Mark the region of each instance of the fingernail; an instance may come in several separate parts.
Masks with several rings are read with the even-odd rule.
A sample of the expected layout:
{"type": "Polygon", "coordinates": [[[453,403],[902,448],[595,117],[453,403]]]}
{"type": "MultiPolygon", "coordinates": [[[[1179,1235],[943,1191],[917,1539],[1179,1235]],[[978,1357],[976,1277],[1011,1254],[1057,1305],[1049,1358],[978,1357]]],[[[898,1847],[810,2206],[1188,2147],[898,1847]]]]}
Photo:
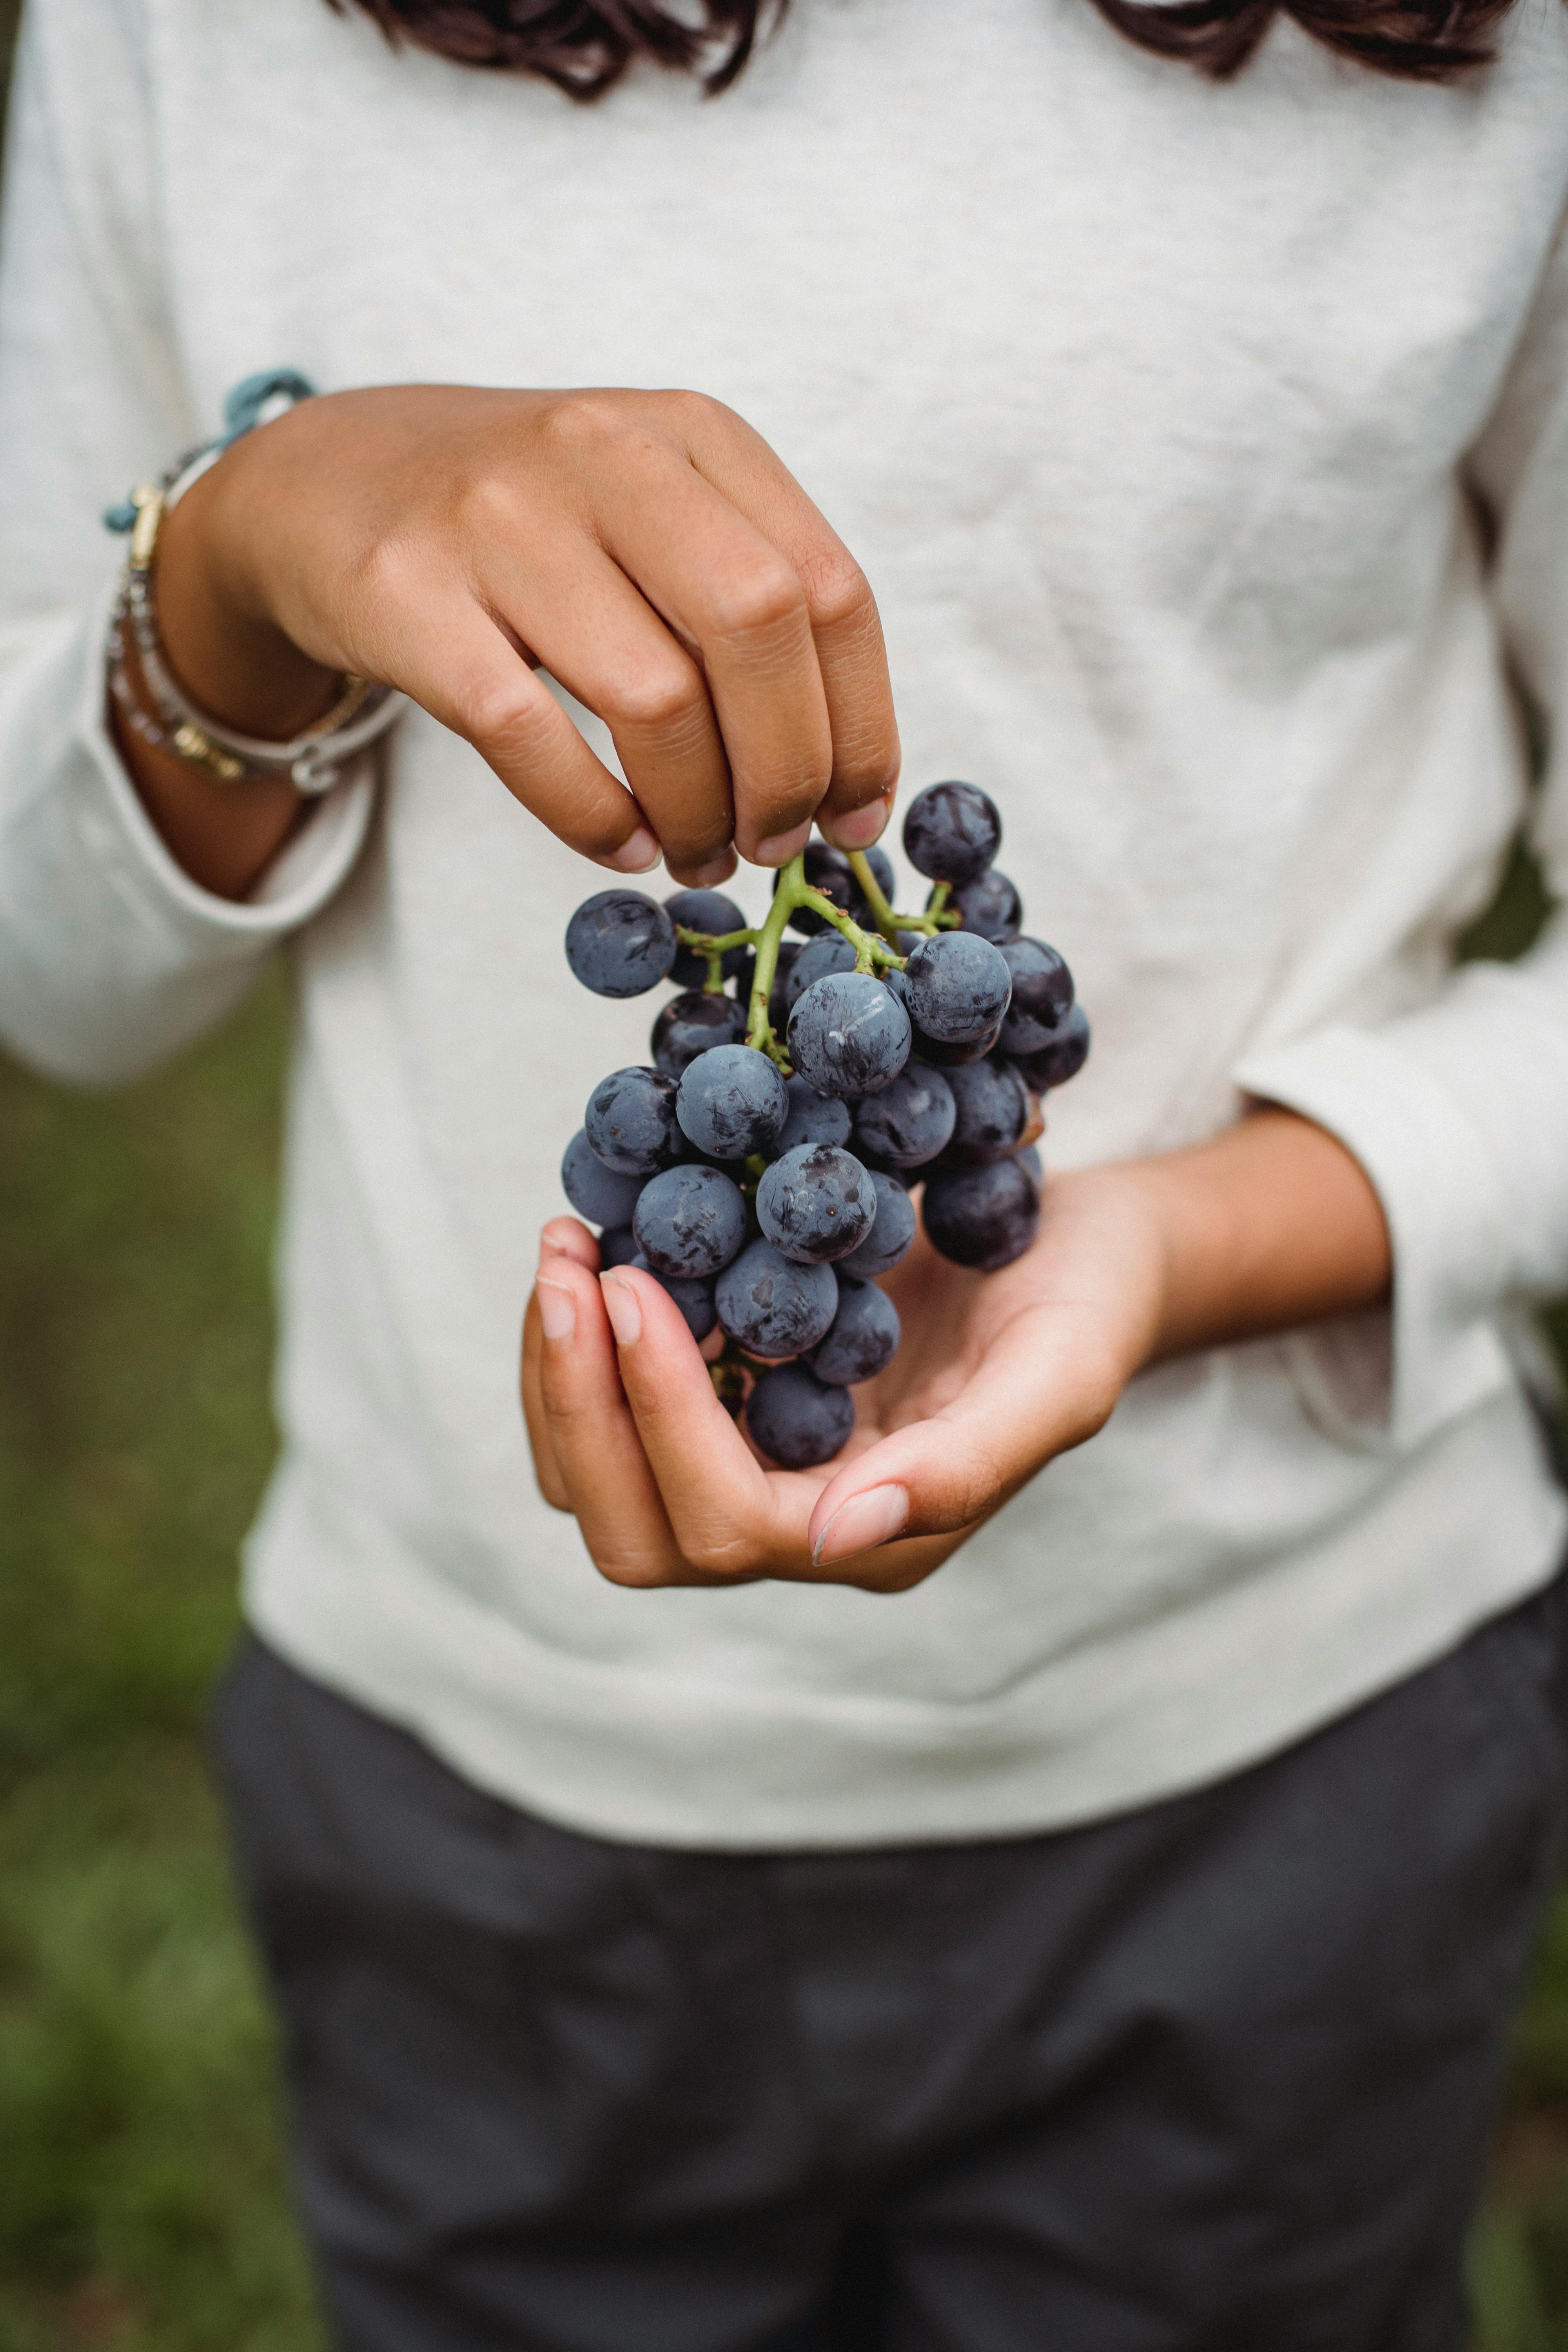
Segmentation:
{"type": "Polygon", "coordinates": [[[885,1485],[851,1496],[831,1517],[812,1550],[815,1565],[831,1564],[889,1541],[903,1530],[909,1516],[910,1501],[907,1490],[899,1485],[885,1485]]]}
{"type": "Polygon", "coordinates": [[[645,873],[658,863],[660,854],[658,843],[647,826],[639,825],[621,846],[601,861],[618,871],[631,873],[645,873]]]}
{"type": "Polygon", "coordinates": [[[535,1286],[539,1304],[541,1322],[544,1336],[548,1340],[558,1341],[569,1339],[574,1331],[576,1316],[574,1297],[570,1290],[562,1286],[540,1279],[535,1286]]]}
{"type": "Polygon", "coordinates": [[[641,1338],[642,1323],[639,1303],[631,1286],[610,1276],[601,1277],[601,1286],[607,1314],[618,1348],[630,1348],[641,1338]]]}
{"type": "Polygon", "coordinates": [[[861,850],[873,845],[886,829],[890,814],[889,804],[884,800],[878,800],[843,816],[833,819],[827,830],[830,838],[836,845],[847,850],[861,850]]]}
{"type": "Polygon", "coordinates": [[[756,844],[753,862],[761,866],[780,866],[787,863],[803,850],[810,837],[811,826],[809,821],[786,834],[763,838],[756,844]]]}
{"type": "Polygon", "coordinates": [[[727,850],[720,856],[699,866],[689,869],[683,881],[682,887],[699,888],[711,887],[729,878],[735,869],[736,860],[733,851],[727,850]]]}

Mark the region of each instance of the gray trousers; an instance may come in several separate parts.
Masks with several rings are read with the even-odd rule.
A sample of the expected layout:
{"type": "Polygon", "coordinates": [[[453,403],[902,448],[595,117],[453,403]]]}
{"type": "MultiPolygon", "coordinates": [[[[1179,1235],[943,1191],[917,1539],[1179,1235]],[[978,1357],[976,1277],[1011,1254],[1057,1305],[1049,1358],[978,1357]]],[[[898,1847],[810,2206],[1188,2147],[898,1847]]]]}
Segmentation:
{"type": "Polygon", "coordinates": [[[474,1790],[410,1737],[312,1683],[250,1640],[220,1691],[214,1730],[243,1884],[284,2021],[299,2200],[343,2352],[1458,2352],[1465,2337],[1460,2260],[1515,2001],[1565,1826],[1565,1597],[1557,1586],[1419,1675],[1275,1759],[1212,1788],[1081,1829],[991,1843],[897,1850],[721,1855],[641,1849],[570,1833],[474,1790]]]}

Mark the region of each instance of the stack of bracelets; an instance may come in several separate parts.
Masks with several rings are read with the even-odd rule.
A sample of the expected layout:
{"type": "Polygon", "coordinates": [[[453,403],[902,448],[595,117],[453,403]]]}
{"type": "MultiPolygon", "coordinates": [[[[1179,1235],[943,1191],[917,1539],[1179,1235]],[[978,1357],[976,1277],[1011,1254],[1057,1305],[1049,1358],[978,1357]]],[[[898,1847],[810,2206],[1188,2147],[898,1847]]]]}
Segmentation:
{"type": "Polygon", "coordinates": [[[278,370],[249,377],[227,395],[221,435],[179,459],[156,484],[138,486],[122,504],[110,509],[102,520],[111,531],[130,534],[130,547],[108,637],[109,685],[123,720],[147,745],[176,755],[223,784],[285,777],[301,795],[319,797],[335,787],[348,763],[391,728],[402,714],[406,698],[391,688],[349,674],[332,708],[302,733],[284,742],[239,734],[199,709],[182,690],[164,657],[156,615],[153,568],[160,529],[166,510],[230,445],[261,421],[263,410],[281,399],[290,404],[312,394],[314,387],[296,372],[278,370]],[[126,667],[126,628],[134,641],[138,667],[158,717],[150,715],[137,696],[126,667]]]}

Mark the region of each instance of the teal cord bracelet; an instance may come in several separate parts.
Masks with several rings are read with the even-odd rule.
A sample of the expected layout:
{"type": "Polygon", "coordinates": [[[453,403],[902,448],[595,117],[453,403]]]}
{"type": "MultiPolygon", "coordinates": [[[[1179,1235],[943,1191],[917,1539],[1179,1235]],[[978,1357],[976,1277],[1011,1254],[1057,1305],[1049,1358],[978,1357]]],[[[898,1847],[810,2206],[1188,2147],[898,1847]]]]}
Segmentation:
{"type": "MultiPolygon", "coordinates": [[[[286,399],[291,405],[315,395],[316,387],[296,370],[278,369],[255,373],[237,383],[225,398],[222,430],[219,434],[178,459],[163,478],[162,487],[165,494],[200,460],[216,456],[259,424],[264,410],[276,399],[286,399]]],[[[134,495],[106,509],[102,518],[105,528],[119,536],[133,531],[140,506],[134,495]]]]}

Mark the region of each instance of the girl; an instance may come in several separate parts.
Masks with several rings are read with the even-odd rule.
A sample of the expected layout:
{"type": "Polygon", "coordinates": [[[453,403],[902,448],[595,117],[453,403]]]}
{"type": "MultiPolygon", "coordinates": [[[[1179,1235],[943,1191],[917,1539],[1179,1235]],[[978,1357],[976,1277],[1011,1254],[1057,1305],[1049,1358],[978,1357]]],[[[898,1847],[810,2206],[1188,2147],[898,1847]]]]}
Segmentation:
{"type": "MultiPolygon", "coordinates": [[[[0,372],[5,619],[0,710],[0,1022],[15,1051],[83,1083],[130,1076],[218,1020],[284,941],[300,979],[282,1259],[281,1459],[245,1559],[250,1638],[222,1695],[216,1735],[246,1884],[288,2028],[300,2198],[339,2340],[357,2352],[721,2352],[882,2343],[900,2352],[1458,2351],[1458,2261],[1509,2012],[1563,1824],[1559,1497],[1501,1335],[1506,1313],[1568,1276],[1568,960],[1555,932],[1517,968],[1447,970],[1527,805],[1521,703],[1553,710],[1568,649],[1568,16],[1554,6],[1249,0],[802,0],[758,42],[757,10],[420,0],[33,0],[9,135],[0,372]],[[907,1335],[845,1458],[810,1477],[764,1470],[729,1422],[666,1295],[557,1213],[557,1160],[598,1071],[644,1057],[647,1011],[574,989],[560,934],[600,868],[704,885],[888,824],[901,741],[917,780],[972,774],[1002,805],[1006,869],[1079,977],[1096,1053],[1053,1117],[1039,1243],[985,1281],[916,1252],[893,1280],[907,1335]],[[322,386],[142,501],[130,602],[96,516],[215,429],[228,389],[261,368],[322,386]],[[523,1385],[535,1482],[512,1388],[517,1315],[529,1291],[523,1385]]],[[[1549,870],[1568,857],[1556,772],[1531,815],[1549,870]]]]}

